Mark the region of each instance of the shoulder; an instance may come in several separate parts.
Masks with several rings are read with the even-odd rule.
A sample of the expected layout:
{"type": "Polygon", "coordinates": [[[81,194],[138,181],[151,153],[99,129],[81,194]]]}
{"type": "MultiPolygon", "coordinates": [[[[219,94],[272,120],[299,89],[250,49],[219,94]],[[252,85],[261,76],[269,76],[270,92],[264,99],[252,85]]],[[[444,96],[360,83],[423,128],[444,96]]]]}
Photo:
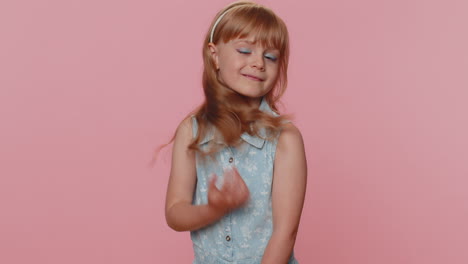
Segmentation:
{"type": "Polygon", "coordinates": [[[291,122],[287,122],[282,129],[278,139],[278,143],[277,145],[278,151],[290,151],[293,149],[298,149],[296,148],[303,149],[304,147],[303,138],[301,133],[299,129],[293,124],[291,122]]]}
{"type": "Polygon", "coordinates": [[[176,130],[175,137],[175,141],[181,141],[187,143],[187,142],[191,142],[193,138],[193,131],[192,116],[188,116],[183,120],[181,121],[176,130]]]}
{"type": "Polygon", "coordinates": [[[193,122],[193,118],[195,118],[191,115],[189,116],[188,116],[181,121],[178,126],[177,131],[181,130],[183,131],[190,130],[190,131],[192,130],[193,122]]]}

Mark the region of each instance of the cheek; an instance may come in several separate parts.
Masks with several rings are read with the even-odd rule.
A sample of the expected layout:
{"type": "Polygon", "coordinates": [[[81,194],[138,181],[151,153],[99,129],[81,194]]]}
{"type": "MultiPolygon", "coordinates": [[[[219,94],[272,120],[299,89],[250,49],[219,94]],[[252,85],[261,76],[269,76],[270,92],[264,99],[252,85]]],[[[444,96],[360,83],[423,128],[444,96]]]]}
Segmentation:
{"type": "Polygon", "coordinates": [[[239,72],[240,66],[235,63],[237,62],[233,61],[229,61],[229,62],[221,64],[220,65],[220,74],[224,75],[226,77],[233,77],[239,72]]]}
{"type": "Polygon", "coordinates": [[[232,83],[232,82],[237,80],[236,77],[237,79],[234,69],[227,65],[225,67],[221,67],[219,71],[219,75],[218,76],[223,82],[232,83]]]}
{"type": "Polygon", "coordinates": [[[277,77],[279,74],[279,67],[277,67],[276,65],[270,68],[270,75],[273,79],[277,77]]]}
{"type": "Polygon", "coordinates": [[[230,71],[232,67],[232,62],[228,59],[230,58],[223,58],[219,60],[219,63],[220,71],[226,72],[230,71]]]}

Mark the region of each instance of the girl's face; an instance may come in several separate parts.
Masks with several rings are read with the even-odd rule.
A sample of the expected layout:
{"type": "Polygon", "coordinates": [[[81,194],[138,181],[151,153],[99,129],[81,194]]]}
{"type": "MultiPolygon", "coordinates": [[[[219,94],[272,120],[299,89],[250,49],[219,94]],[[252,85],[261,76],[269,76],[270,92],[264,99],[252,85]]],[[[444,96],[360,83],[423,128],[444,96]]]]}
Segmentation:
{"type": "Polygon", "coordinates": [[[279,65],[279,51],[275,49],[266,49],[258,43],[254,43],[254,38],[248,37],[240,39],[234,39],[226,43],[222,41],[215,45],[210,42],[209,47],[214,60],[215,64],[218,69],[218,79],[229,88],[242,95],[252,98],[256,102],[260,103],[260,98],[270,91],[274,86],[278,77],[279,65]]]}

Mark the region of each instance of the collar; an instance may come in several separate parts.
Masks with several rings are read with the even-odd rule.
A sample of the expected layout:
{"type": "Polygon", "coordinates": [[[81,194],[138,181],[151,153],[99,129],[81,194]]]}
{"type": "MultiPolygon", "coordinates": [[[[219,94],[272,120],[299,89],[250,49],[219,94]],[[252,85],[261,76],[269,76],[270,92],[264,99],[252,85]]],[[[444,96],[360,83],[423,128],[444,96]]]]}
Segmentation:
{"type": "MultiPolygon", "coordinates": [[[[241,135],[241,139],[253,146],[257,148],[262,148],[265,142],[266,134],[265,128],[260,128],[259,133],[260,137],[254,136],[249,134],[245,132],[241,135]]],[[[258,109],[266,113],[276,116],[278,116],[278,114],[273,111],[264,98],[263,97],[260,105],[258,109]]],[[[200,142],[199,144],[201,145],[206,143],[214,139],[214,129],[210,129],[205,136],[200,142]]],[[[222,144],[223,144],[222,140],[215,143],[222,144]]]]}

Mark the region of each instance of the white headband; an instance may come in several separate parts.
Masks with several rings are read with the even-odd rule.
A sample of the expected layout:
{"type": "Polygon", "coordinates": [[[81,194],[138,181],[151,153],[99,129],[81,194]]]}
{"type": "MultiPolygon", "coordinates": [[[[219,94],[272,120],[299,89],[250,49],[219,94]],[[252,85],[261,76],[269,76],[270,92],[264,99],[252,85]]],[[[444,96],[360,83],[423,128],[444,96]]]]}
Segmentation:
{"type": "Polygon", "coordinates": [[[210,39],[210,43],[214,42],[213,41],[214,32],[219,22],[220,22],[224,15],[230,11],[230,9],[229,9],[224,12],[224,13],[220,15],[214,24],[212,30],[211,29],[210,39]]]}

